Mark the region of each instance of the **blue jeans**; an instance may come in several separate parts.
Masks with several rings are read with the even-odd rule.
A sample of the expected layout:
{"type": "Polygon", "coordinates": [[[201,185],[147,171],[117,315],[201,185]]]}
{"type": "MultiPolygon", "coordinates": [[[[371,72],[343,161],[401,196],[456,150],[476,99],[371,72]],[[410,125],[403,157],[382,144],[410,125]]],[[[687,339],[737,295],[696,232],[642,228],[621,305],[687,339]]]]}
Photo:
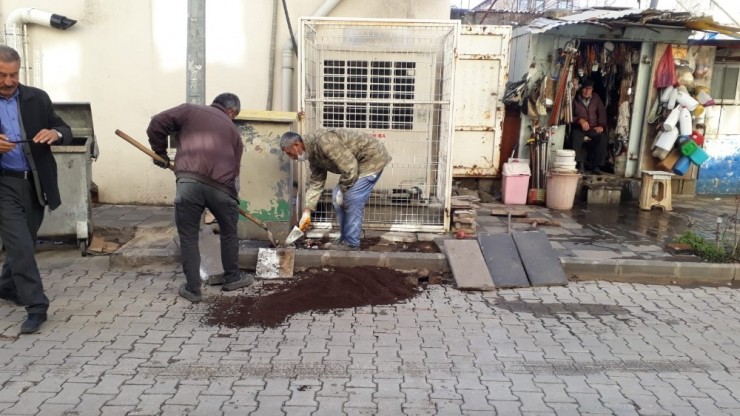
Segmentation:
{"type": "MultiPolygon", "coordinates": [[[[333,203],[339,225],[340,231],[340,239],[349,245],[356,247],[360,245],[360,238],[365,207],[371,192],[378,181],[383,171],[376,174],[358,178],[354,185],[345,192],[343,196],[343,207],[333,203]]],[[[336,202],[336,195],[339,189],[338,185],[333,189],[332,196],[332,200],[336,202]]]]}

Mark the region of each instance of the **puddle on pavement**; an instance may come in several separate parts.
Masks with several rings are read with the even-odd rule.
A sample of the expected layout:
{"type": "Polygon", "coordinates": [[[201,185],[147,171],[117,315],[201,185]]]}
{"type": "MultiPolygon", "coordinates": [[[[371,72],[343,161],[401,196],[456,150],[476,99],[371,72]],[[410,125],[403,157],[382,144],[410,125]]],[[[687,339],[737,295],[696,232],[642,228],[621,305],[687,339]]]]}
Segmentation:
{"type": "Polygon", "coordinates": [[[581,303],[565,303],[561,302],[557,303],[529,302],[521,300],[515,300],[497,299],[489,302],[491,306],[498,309],[504,309],[514,313],[526,313],[531,314],[537,317],[548,317],[559,314],[586,314],[595,316],[604,315],[614,316],[619,315],[631,315],[630,311],[618,305],[612,305],[581,303]]]}
{"type": "MultiPolygon", "coordinates": [[[[628,243],[643,240],[649,240],[656,244],[661,246],[674,241],[675,237],[690,229],[691,220],[689,216],[691,210],[676,208],[670,212],[664,212],[660,210],[644,211],[634,206],[591,206],[572,209],[569,215],[580,224],[596,232],[601,236],[617,237],[624,243],[628,243]]],[[[592,239],[599,240],[598,236],[592,239]]]]}

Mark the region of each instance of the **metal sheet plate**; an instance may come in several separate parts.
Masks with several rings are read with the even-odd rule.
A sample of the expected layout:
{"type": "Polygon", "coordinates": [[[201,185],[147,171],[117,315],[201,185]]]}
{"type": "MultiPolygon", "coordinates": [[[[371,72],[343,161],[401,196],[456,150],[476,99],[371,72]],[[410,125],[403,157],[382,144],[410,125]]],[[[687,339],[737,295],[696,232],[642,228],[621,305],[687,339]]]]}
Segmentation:
{"type": "Polygon", "coordinates": [[[568,281],[556,252],[553,249],[547,237],[543,232],[537,231],[513,232],[513,238],[530,282],[532,286],[541,286],[566,285],[568,281]]]}
{"type": "Polygon", "coordinates": [[[511,234],[490,234],[482,233],[477,236],[484,259],[496,288],[527,287],[531,285],[525,271],[518,251],[511,234]]]}

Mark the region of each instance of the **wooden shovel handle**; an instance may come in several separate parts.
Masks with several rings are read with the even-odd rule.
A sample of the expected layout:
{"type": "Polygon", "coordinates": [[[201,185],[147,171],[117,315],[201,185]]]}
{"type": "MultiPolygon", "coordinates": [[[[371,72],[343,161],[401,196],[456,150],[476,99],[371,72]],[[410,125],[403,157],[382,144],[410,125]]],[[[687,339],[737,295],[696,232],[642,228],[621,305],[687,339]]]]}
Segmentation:
{"type": "MultiPolygon", "coordinates": [[[[143,145],[138,141],[132,137],[118,129],[116,129],[114,133],[123,139],[155,160],[161,162],[165,163],[165,160],[163,159],[147,147],[143,145]]],[[[263,229],[269,232],[267,225],[262,221],[251,214],[245,211],[240,207],[238,207],[239,213],[243,216],[251,221],[263,229]]],[[[170,170],[175,171],[174,166],[171,162],[168,167],[170,170]]]]}

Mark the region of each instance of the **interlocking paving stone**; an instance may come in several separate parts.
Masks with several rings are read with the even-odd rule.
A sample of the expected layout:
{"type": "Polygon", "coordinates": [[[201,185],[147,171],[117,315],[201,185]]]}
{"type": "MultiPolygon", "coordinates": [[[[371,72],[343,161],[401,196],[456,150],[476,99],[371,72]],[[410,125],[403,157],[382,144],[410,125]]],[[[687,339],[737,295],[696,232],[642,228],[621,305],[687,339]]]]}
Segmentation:
{"type": "MultiPolygon", "coordinates": [[[[183,276],[170,270],[153,273],[88,272],[83,258],[67,266],[43,270],[52,302],[49,325],[33,336],[16,336],[24,311],[8,303],[0,303],[0,315],[13,320],[0,331],[0,414],[72,414],[93,409],[93,413],[142,415],[179,413],[222,414],[378,414],[388,409],[391,414],[566,414],[577,412],[584,414],[740,414],[740,293],[731,288],[658,286],[641,284],[573,281],[568,286],[500,290],[496,292],[463,292],[444,285],[429,288],[404,305],[348,309],[341,314],[306,313],[274,329],[208,327],[200,322],[206,305],[193,306],[177,300],[176,289],[183,276]],[[104,304],[114,311],[104,321],[92,319],[104,304]],[[69,282],[87,286],[78,292],[69,282]],[[156,303],[158,311],[147,310],[156,303]]],[[[221,296],[217,288],[205,288],[206,296],[221,296]]]]}

